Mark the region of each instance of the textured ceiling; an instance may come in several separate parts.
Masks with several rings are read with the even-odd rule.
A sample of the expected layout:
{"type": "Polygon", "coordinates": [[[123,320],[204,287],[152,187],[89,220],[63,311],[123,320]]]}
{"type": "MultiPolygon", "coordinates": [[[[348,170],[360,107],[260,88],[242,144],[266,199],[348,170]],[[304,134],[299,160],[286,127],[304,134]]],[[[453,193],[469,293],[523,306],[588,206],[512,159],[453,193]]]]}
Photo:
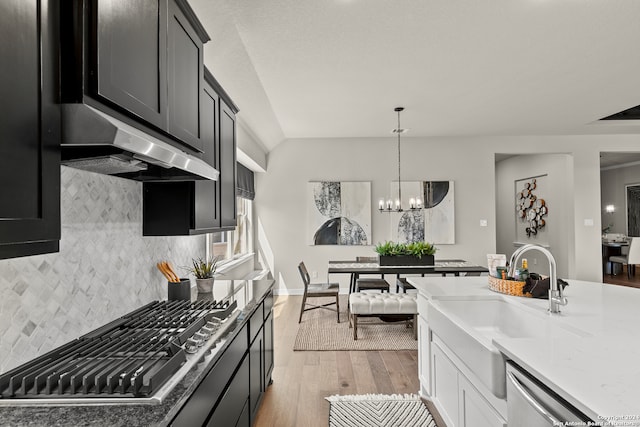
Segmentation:
{"type": "Polygon", "coordinates": [[[239,106],[241,124],[254,133],[269,151],[285,138],[331,137],[386,137],[395,124],[394,106],[405,106],[401,124],[411,129],[409,136],[441,136],[531,134],[567,134],[640,132],[636,123],[593,125],[593,121],[640,103],[640,54],[636,51],[640,33],[640,0],[363,0],[189,0],[212,37],[205,50],[205,63],[239,106]]]}

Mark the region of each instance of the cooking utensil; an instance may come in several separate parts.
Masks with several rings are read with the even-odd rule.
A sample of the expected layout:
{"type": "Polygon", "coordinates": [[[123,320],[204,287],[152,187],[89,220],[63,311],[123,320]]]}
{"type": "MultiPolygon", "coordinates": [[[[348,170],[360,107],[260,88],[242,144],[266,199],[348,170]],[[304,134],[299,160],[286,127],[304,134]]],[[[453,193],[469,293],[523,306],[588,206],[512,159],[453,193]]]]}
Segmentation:
{"type": "Polygon", "coordinates": [[[156,265],[159,271],[164,275],[167,280],[171,282],[172,280],[172,279],[164,270],[164,268],[160,262],[156,264],[156,265]]]}
{"type": "Polygon", "coordinates": [[[170,282],[174,283],[178,283],[181,281],[180,280],[174,272],[167,267],[167,263],[164,261],[157,263],[157,267],[167,279],[170,282]]]}
{"type": "Polygon", "coordinates": [[[180,281],[179,277],[175,272],[175,271],[172,266],[169,262],[165,262],[165,266],[168,270],[177,280],[178,281],[180,281]]]}

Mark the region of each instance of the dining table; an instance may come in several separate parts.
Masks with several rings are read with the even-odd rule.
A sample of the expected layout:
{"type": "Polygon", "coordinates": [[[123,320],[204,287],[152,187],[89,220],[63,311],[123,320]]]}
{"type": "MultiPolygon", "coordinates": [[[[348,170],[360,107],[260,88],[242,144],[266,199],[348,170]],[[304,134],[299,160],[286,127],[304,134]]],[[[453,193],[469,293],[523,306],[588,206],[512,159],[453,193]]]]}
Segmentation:
{"type": "Polygon", "coordinates": [[[442,276],[452,275],[458,277],[462,273],[470,273],[475,275],[484,273],[488,273],[488,268],[476,264],[462,259],[436,259],[433,265],[415,266],[382,266],[375,262],[359,262],[355,260],[330,260],[328,264],[328,275],[335,274],[350,274],[350,280],[349,293],[355,292],[356,284],[360,274],[375,274],[380,275],[393,274],[397,277],[410,274],[438,274],[442,276]]]}

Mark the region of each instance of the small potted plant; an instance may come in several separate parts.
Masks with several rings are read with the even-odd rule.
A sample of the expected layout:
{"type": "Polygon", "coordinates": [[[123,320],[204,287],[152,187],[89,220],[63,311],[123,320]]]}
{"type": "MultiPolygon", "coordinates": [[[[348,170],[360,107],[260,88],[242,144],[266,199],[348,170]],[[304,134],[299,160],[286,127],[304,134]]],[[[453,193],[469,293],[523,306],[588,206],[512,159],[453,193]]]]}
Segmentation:
{"type": "Polygon", "coordinates": [[[437,249],[432,243],[422,241],[412,242],[407,244],[403,243],[389,242],[390,241],[376,245],[375,250],[379,257],[379,265],[384,266],[415,266],[434,265],[434,255],[437,249]]]}
{"type": "Polygon", "coordinates": [[[214,281],[214,277],[219,259],[219,256],[214,256],[207,259],[202,258],[192,259],[192,265],[184,268],[184,269],[195,275],[197,287],[199,293],[211,293],[214,281]]]}

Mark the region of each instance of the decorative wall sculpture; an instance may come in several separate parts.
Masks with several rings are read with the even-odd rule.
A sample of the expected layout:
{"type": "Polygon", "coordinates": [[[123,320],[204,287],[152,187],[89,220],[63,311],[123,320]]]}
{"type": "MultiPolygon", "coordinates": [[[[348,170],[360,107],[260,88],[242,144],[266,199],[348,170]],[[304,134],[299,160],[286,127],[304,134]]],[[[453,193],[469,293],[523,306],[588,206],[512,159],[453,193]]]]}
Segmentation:
{"type": "MultiPolygon", "coordinates": [[[[437,244],[455,244],[455,238],[454,181],[402,181],[401,186],[402,194],[404,199],[402,208],[403,212],[393,212],[389,213],[391,220],[391,239],[400,242],[425,241],[437,244]],[[423,200],[424,210],[410,210],[408,205],[410,198],[418,197],[423,200]]],[[[397,193],[397,182],[392,182],[390,186],[391,194],[397,193]]]]}
{"type": "Polygon", "coordinates": [[[308,183],[308,235],[311,240],[309,244],[316,245],[371,245],[371,182],[349,182],[321,181],[308,183]]]}
{"type": "Polygon", "coordinates": [[[544,228],[546,224],[544,217],[548,214],[548,207],[546,201],[542,198],[538,197],[539,192],[539,188],[538,184],[540,179],[545,177],[543,176],[517,181],[516,182],[516,194],[515,198],[516,204],[516,214],[521,223],[526,223],[525,232],[528,239],[537,235],[540,229],[544,228]]]}

